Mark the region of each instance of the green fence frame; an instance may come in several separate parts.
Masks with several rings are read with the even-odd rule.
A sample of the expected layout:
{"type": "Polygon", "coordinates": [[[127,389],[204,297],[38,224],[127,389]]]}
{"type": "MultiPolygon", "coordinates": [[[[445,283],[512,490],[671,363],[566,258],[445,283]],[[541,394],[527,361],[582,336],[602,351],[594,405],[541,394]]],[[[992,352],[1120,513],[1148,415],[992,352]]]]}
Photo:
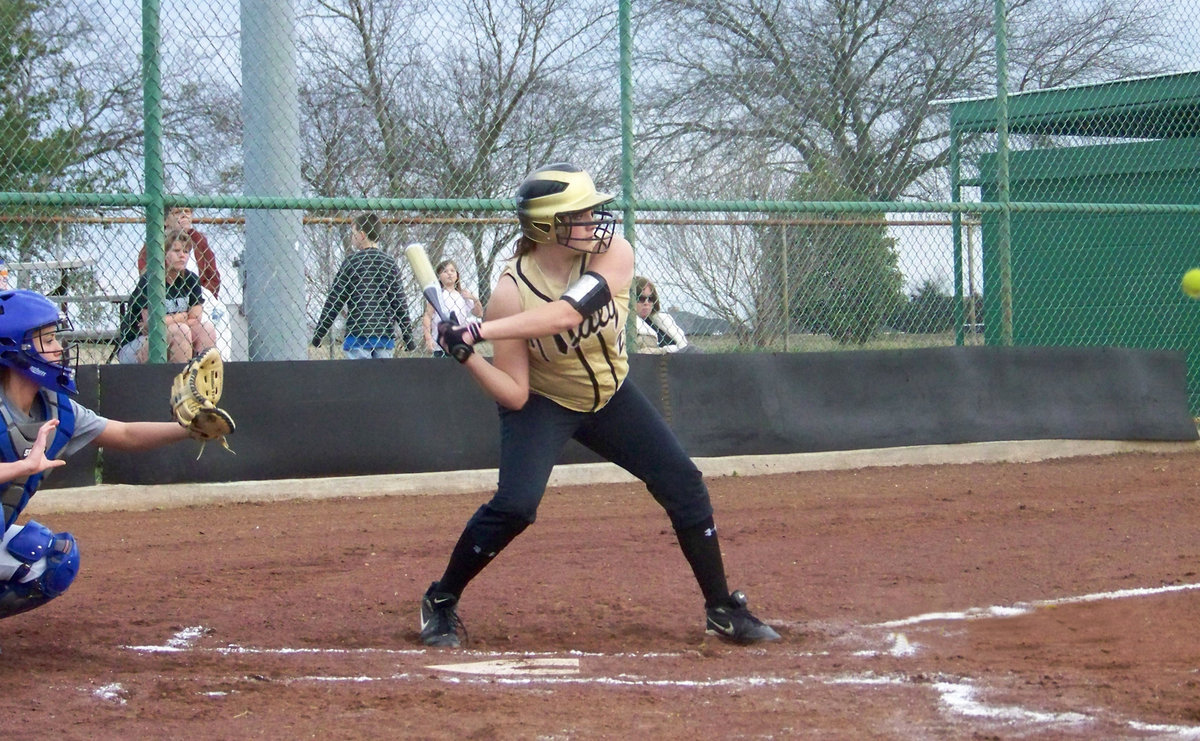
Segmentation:
{"type": "MultiPolygon", "coordinates": [[[[1047,213],[1200,215],[1200,204],[1022,202],[1009,199],[1009,133],[1048,115],[1038,109],[1045,98],[1036,94],[1009,97],[1007,72],[1007,10],[1005,0],[994,0],[996,92],[995,98],[951,104],[950,202],[718,200],[639,199],[634,147],[632,0],[618,0],[621,149],[621,193],[614,206],[622,210],[625,235],[636,245],[637,216],[648,213],[714,212],[768,214],[842,213],[846,214],[949,213],[952,221],[954,289],[959,306],[955,343],[963,345],[962,214],[994,218],[1000,281],[998,298],[1002,306],[998,344],[1012,345],[1013,292],[1010,259],[1011,220],[1015,214],[1047,213]],[[963,203],[959,191],[969,184],[962,179],[959,146],[966,132],[988,132],[996,135],[994,201],[963,203]]],[[[170,205],[198,208],[317,210],[378,210],[420,212],[510,212],[514,205],[510,199],[361,198],[226,196],[183,195],[164,192],[163,140],[161,123],[160,36],[160,0],[142,0],[142,60],[144,107],[144,193],[1,192],[0,206],[137,207],[146,211],[146,244],[157,252],[163,233],[163,208],[170,205]]],[[[162,321],[151,321],[151,362],[164,362],[166,350],[162,321]]],[[[1160,105],[1169,97],[1165,82],[1142,84],[1143,106],[1160,105]]],[[[155,319],[160,320],[162,280],[150,280],[155,319]]],[[[152,277],[161,277],[162,259],[147,260],[152,277]]],[[[1193,409],[1200,409],[1200,389],[1192,396],[1193,409]]]]}

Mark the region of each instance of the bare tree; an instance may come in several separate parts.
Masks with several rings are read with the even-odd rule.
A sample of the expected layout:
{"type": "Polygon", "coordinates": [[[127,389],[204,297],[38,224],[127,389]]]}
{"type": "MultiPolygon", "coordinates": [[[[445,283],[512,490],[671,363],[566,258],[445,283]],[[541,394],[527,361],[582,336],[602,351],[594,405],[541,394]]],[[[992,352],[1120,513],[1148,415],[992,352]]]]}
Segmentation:
{"type": "MultiPolygon", "coordinates": [[[[783,305],[779,296],[768,297],[768,282],[756,268],[771,260],[764,252],[766,245],[749,226],[732,224],[726,225],[708,225],[648,226],[641,229],[637,252],[638,272],[652,278],[661,295],[685,297],[689,306],[698,307],[706,316],[718,318],[728,324],[734,340],[739,346],[765,345],[769,340],[761,331],[767,327],[759,320],[761,301],[769,301],[777,306],[783,305]]],[[[737,221],[731,215],[725,215],[730,222],[737,221]]]]}
{"type": "MultiPolygon", "coordinates": [[[[903,298],[897,251],[880,219],[846,218],[845,214],[813,213],[725,216],[727,222],[675,227],[648,225],[639,231],[638,270],[672,286],[711,315],[729,323],[739,346],[775,347],[786,332],[823,333],[842,343],[864,343],[874,335],[903,298]]],[[[699,193],[700,198],[718,197],[722,188],[759,195],[782,191],[781,176],[763,161],[743,160],[743,169],[716,180],[703,175],[712,170],[707,163],[691,170],[681,169],[664,175],[665,185],[680,192],[699,193]]],[[[811,199],[826,201],[847,200],[847,192],[830,179],[816,174],[804,178],[804,186],[811,199]]]]}
{"type": "MultiPolygon", "coordinates": [[[[375,136],[374,157],[390,196],[453,198],[509,198],[523,174],[538,165],[587,153],[585,165],[600,159],[589,148],[610,145],[616,136],[615,95],[617,72],[613,60],[615,9],[597,0],[461,0],[431,8],[416,3],[402,7],[382,0],[314,0],[314,36],[306,41],[313,79],[328,78],[332,88],[361,101],[375,136]],[[613,84],[607,86],[596,83],[599,74],[613,84]]],[[[486,211],[462,214],[475,220],[459,226],[432,227],[413,235],[430,244],[430,256],[436,261],[456,238],[467,241],[484,300],[495,264],[515,234],[515,227],[485,222],[486,211]]]]}
{"type": "Polygon", "coordinates": [[[341,89],[327,80],[314,80],[303,85],[300,91],[302,118],[301,139],[302,151],[301,174],[306,185],[314,195],[331,197],[344,196],[387,196],[386,188],[381,186],[379,162],[375,157],[378,140],[372,136],[373,130],[362,125],[363,118],[371,111],[354,97],[348,98],[341,89]]]}
{"type": "Polygon", "coordinates": [[[28,80],[33,87],[25,92],[31,101],[48,94],[54,98],[44,125],[71,131],[75,166],[73,180],[68,187],[84,189],[105,190],[127,184],[127,177],[141,173],[141,78],[136,56],[124,53],[118,40],[103,33],[92,6],[69,10],[56,3],[22,2],[16,4],[35,9],[29,20],[44,53],[30,68],[31,76],[28,80]]]}
{"type": "MultiPolygon", "coordinates": [[[[34,0],[10,0],[0,13],[0,189],[12,192],[58,192],[123,190],[135,184],[140,170],[140,78],[135,55],[121,54],[118,42],[105,34],[92,6],[68,9],[61,4],[34,0]]],[[[90,257],[82,244],[83,231],[66,216],[83,214],[86,209],[40,206],[0,208],[0,256],[10,261],[90,257]]],[[[21,286],[59,295],[97,292],[102,266],[75,269],[28,271],[20,276],[21,286]]],[[[81,324],[93,318],[95,307],[71,307],[73,320],[81,324]]]]}
{"type": "Polygon", "coordinates": [[[406,173],[413,154],[413,137],[405,112],[406,89],[416,71],[418,61],[415,55],[420,39],[421,3],[401,4],[371,0],[312,0],[310,11],[307,15],[309,34],[300,41],[305,57],[305,81],[321,85],[330,96],[327,102],[359,113],[358,125],[372,133],[375,144],[371,152],[376,161],[379,194],[391,197],[402,197],[409,194],[413,184],[406,173]]]}
{"type": "MultiPolygon", "coordinates": [[[[934,197],[949,159],[948,112],[939,100],[995,93],[993,4],[962,0],[932,3],[921,0],[657,0],[639,20],[641,38],[654,33],[659,43],[644,43],[651,55],[639,78],[654,80],[641,94],[643,169],[692,172],[689,181],[672,181],[662,192],[674,196],[825,201],[894,200],[903,196],[934,197]]],[[[866,342],[903,297],[895,247],[882,225],[817,225],[789,229],[757,228],[760,261],[744,271],[753,295],[765,297],[754,308],[752,341],[768,342],[787,325],[825,333],[845,342],[866,342]],[[775,274],[785,252],[795,275],[784,288],[775,274]],[[779,302],[786,293],[786,315],[779,302]]],[[[1009,3],[1010,88],[1017,91],[1151,73],[1163,42],[1152,0],[1098,0],[1070,5],[1052,0],[1015,0],[1009,3]]],[[[685,274],[703,276],[722,263],[709,257],[678,266],[685,274]]],[[[749,259],[757,252],[733,245],[728,248],[749,259]]],[[[832,222],[839,214],[808,214],[832,222]]]]}
{"type": "MultiPolygon", "coordinates": [[[[949,162],[948,120],[939,100],[994,93],[995,73],[992,4],[966,0],[933,3],[919,0],[662,0],[653,7],[651,18],[663,27],[664,50],[654,64],[665,74],[644,101],[655,113],[645,135],[658,159],[687,161],[716,150],[735,155],[748,147],[764,149],[778,168],[797,176],[821,170],[864,199],[887,200],[922,191],[922,178],[949,162]]],[[[1073,4],[1045,0],[1015,0],[1009,4],[1011,87],[1017,91],[1155,72],[1155,52],[1164,41],[1150,0],[1110,0],[1073,4]]]]}
{"type": "MultiPolygon", "coordinates": [[[[206,194],[241,193],[243,182],[241,91],[232,84],[210,74],[207,67],[197,66],[182,72],[165,91],[163,105],[163,137],[166,186],[169,191],[206,194]]],[[[212,69],[220,69],[215,63],[212,69]]]]}

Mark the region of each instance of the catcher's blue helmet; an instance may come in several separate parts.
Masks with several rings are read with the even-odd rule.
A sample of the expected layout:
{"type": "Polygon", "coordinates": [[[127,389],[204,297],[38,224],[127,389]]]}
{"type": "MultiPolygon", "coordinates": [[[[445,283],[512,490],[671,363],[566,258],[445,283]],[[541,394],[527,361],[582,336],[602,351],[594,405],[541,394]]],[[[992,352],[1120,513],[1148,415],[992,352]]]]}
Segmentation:
{"type": "Polygon", "coordinates": [[[71,331],[70,323],[60,312],[57,306],[41,294],[33,291],[19,289],[0,291],[0,364],[14,369],[47,389],[75,394],[77,390],[75,385],[71,346],[61,338],[62,353],[58,363],[52,362],[42,356],[35,347],[34,338],[38,330],[52,325],[59,332],[71,331]]]}

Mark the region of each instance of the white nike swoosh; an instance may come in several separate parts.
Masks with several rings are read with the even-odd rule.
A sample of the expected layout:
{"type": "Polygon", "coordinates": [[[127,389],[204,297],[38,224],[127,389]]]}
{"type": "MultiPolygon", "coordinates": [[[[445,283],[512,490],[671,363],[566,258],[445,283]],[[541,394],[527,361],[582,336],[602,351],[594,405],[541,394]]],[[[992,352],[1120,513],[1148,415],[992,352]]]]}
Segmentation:
{"type": "Polygon", "coordinates": [[[724,624],[710,618],[709,621],[710,626],[727,635],[733,635],[735,631],[734,627],[732,623],[724,624]]]}
{"type": "MultiPolygon", "coordinates": [[[[431,620],[426,620],[424,616],[424,612],[422,609],[420,617],[420,630],[423,632],[431,620]]],[[[446,598],[436,599],[431,600],[435,606],[439,606],[451,601],[450,599],[446,598]]]]}

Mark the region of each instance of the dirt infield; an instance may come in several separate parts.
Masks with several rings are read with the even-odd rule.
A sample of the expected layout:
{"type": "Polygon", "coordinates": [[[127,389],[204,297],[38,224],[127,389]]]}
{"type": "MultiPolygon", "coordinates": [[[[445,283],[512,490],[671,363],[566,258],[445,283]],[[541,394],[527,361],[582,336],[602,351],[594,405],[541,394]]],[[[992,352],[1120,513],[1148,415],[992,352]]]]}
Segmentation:
{"type": "Polygon", "coordinates": [[[72,531],[81,543],[84,570],[68,594],[44,608],[2,621],[0,736],[6,739],[255,738],[926,738],[1200,738],[1200,482],[1200,453],[1126,454],[1024,463],[908,466],[711,479],[731,585],[745,589],[756,612],[785,636],[782,643],[763,648],[736,648],[703,636],[701,600],[663,514],[639,485],[625,483],[550,489],[535,524],[467,590],[460,611],[472,639],[465,650],[425,650],[417,640],[416,600],[440,570],[463,523],[487,493],[370,497],[96,513],[30,513],[54,529],[72,531]]]}

